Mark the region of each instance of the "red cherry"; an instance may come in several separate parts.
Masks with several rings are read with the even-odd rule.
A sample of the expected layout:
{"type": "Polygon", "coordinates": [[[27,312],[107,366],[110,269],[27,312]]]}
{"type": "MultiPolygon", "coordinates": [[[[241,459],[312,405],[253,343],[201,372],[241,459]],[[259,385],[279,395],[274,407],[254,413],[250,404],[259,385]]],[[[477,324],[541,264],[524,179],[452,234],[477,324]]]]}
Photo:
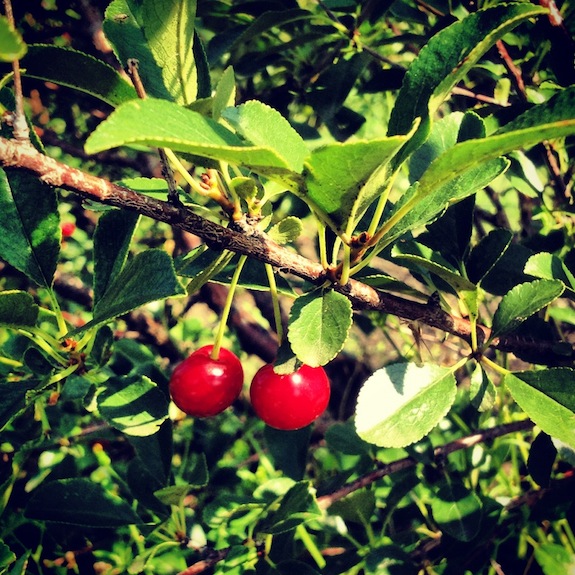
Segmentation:
{"type": "Polygon", "coordinates": [[[76,225],[72,222],[63,222],[60,227],[61,227],[62,236],[65,238],[69,237],[73,234],[76,229],[76,225]]]}
{"type": "Polygon", "coordinates": [[[269,364],[264,366],[256,373],[250,388],[250,396],[252,405],[257,415],[269,426],[282,430],[294,430],[302,428],[310,424],[321,415],[328,405],[330,394],[330,386],[328,378],[323,368],[304,365],[291,374],[281,375],[274,372],[273,365],[269,364]]]}
{"type": "Polygon", "coordinates": [[[212,344],[199,349],[194,352],[174,369],[169,384],[169,389],[173,402],[184,412],[195,417],[209,417],[219,414],[232,404],[239,395],[243,387],[244,375],[241,363],[235,354],[224,348],[220,348],[218,360],[211,359],[212,344]]]}

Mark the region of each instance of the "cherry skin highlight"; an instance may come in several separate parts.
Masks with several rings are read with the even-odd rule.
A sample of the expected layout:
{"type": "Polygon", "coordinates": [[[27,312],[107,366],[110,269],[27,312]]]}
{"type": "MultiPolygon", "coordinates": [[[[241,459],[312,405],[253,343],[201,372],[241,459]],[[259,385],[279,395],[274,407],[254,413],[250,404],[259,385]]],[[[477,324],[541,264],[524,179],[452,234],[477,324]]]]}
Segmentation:
{"type": "Polygon", "coordinates": [[[269,364],[262,367],[255,375],[250,388],[250,396],[252,405],[257,415],[269,426],[282,430],[294,430],[302,428],[310,424],[322,414],[328,405],[330,394],[330,386],[328,378],[323,368],[304,365],[293,373],[284,375],[276,374],[273,369],[273,365],[269,364]]]}
{"type": "Polygon", "coordinates": [[[209,345],[198,349],[176,367],[173,372],[169,384],[169,389],[173,402],[184,412],[194,417],[210,417],[219,414],[231,405],[239,395],[243,386],[244,375],[241,363],[235,354],[224,348],[220,348],[218,360],[214,360],[210,356],[213,346],[209,345]]]}

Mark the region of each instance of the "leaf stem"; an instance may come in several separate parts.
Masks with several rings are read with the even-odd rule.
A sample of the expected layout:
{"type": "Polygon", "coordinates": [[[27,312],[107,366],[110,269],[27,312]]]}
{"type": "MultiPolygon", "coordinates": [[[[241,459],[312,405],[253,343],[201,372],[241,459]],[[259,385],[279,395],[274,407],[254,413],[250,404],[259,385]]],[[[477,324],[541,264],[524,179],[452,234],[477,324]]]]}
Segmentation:
{"type": "Polygon", "coordinates": [[[481,362],[490,367],[495,371],[501,375],[506,375],[510,373],[511,373],[510,370],[504,368],[491,360],[487,357],[486,356],[482,356],[481,358],[481,362]]]}
{"type": "Polygon", "coordinates": [[[311,556],[316,563],[319,569],[323,569],[326,565],[326,561],[319,550],[316,544],[308,532],[303,524],[299,524],[296,528],[296,532],[298,536],[302,542],[304,546],[311,556]]]}
{"type": "Polygon", "coordinates": [[[222,313],[218,330],[216,337],[210,356],[212,359],[217,360],[219,355],[228,317],[231,309],[234,293],[237,286],[240,274],[247,259],[247,255],[242,255],[239,259],[238,264],[233,274],[226,300],[222,313]]]}
{"type": "Polygon", "coordinates": [[[265,268],[270,288],[270,292],[272,299],[273,314],[276,331],[280,346],[283,339],[283,329],[281,315],[281,311],[279,303],[279,296],[273,268],[270,264],[266,263],[265,268]]]}

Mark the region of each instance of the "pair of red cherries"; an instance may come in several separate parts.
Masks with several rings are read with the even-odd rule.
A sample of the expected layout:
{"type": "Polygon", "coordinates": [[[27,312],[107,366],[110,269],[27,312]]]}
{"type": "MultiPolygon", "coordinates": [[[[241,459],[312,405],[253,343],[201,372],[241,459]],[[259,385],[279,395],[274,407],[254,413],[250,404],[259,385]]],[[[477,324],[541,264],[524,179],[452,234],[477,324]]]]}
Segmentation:
{"type": "MultiPolygon", "coordinates": [[[[273,365],[268,364],[261,367],[253,378],[250,388],[250,399],[257,416],[270,426],[282,430],[296,430],[311,424],[326,409],[330,395],[330,383],[323,368],[304,365],[293,373],[281,375],[274,372],[273,365]]],[[[213,345],[208,345],[197,350],[175,368],[170,379],[169,388],[172,400],[184,412],[195,417],[209,417],[219,414],[232,404],[239,395],[243,387],[244,375],[241,363],[235,354],[224,348],[220,348],[218,360],[211,357],[213,345]]]]}

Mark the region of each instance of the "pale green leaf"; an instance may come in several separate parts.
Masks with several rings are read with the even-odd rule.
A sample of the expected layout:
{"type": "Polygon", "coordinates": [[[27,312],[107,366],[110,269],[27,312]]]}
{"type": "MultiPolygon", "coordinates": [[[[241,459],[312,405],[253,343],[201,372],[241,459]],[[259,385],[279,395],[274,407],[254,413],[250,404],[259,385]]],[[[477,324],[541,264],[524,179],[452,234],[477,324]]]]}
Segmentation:
{"type": "Polygon", "coordinates": [[[553,254],[544,252],[540,252],[530,257],[525,266],[524,271],[526,274],[543,279],[554,279],[559,280],[565,284],[571,291],[575,290],[575,278],[569,269],[559,257],[553,254]]]}
{"type": "Polygon", "coordinates": [[[233,68],[230,66],[225,69],[221,76],[216,88],[212,103],[212,118],[217,121],[221,116],[224,109],[234,106],[236,97],[235,77],[233,68]]]}
{"type": "Polygon", "coordinates": [[[91,134],[86,143],[86,152],[93,153],[116,147],[133,144],[167,148],[200,156],[246,166],[259,173],[270,174],[291,174],[288,163],[274,150],[268,147],[246,145],[234,133],[209,118],[171,102],[149,98],[145,100],[128,102],[117,109],[91,134]]]}
{"type": "Polygon", "coordinates": [[[2,15],[0,18],[0,61],[9,62],[22,58],[26,53],[27,47],[18,31],[13,29],[6,17],[2,15]]]}
{"type": "Polygon", "coordinates": [[[538,371],[509,373],[504,376],[503,383],[509,390],[513,398],[534,423],[540,427],[547,434],[575,448],[575,396],[573,392],[573,383],[575,379],[575,371],[569,368],[555,368],[538,371]]]}
{"type": "Polygon", "coordinates": [[[161,70],[164,86],[176,102],[183,105],[189,105],[196,99],[198,79],[193,49],[194,43],[194,24],[196,12],[196,0],[144,0],[142,6],[142,21],[144,34],[155,61],[161,70]]]}
{"type": "Polygon", "coordinates": [[[255,100],[251,100],[239,106],[224,109],[221,116],[246,140],[256,146],[273,150],[282,158],[291,171],[298,173],[302,171],[305,158],[309,155],[309,151],[303,140],[290,124],[278,111],[263,103],[255,100]]]}
{"type": "Polygon", "coordinates": [[[543,571],[544,575],[573,575],[575,572],[575,553],[571,552],[566,546],[553,543],[545,543],[536,547],[534,552],[536,561],[543,571]]]}
{"type": "Polygon", "coordinates": [[[292,349],[300,361],[313,367],[324,365],[331,361],[343,347],[352,324],[352,309],[351,302],[343,295],[330,289],[321,289],[299,297],[292,306],[289,322],[288,338],[292,349]]]}
{"type": "Polygon", "coordinates": [[[542,279],[516,285],[508,293],[504,295],[494,315],[492,327],[492,337],[496,337],[503,333],[507,333],[515,329],[528,318],[558,298],[564,291],[564,284],[557,280],[548,280],[542,279]]]}
{"type": "Polygon", "coordinates": [[[452,370],[434,365],[425,365],[420,367],[412,363],[394,364],[376,371],[362,386],[357,401],[355,421],[357,434],[364,440],[382,447],[404,447],[420,440],[436,426],[449,411],[455,399],[456,391],[456,383],[452,370]]]}
{"type": "Polygon", "coordinates": [[[303,224],[301,220],[294,216],[290,216],[283,219],[272,227],[267,233],[272,240],[281,245],[293,242],[299,237],[303,230],[303,224]]]}
{"type": "Polygon", "coordinates": [[[326,213],[341,230],[354,226],[368,207],[379,195],[389,175],[385,166],[405,141],[405,136],[368,141],[359,141],[329,144],[312,152],[305,164],[306,168],[304,173],[306,188],[304,198],[317,210],[326,213]]]}

